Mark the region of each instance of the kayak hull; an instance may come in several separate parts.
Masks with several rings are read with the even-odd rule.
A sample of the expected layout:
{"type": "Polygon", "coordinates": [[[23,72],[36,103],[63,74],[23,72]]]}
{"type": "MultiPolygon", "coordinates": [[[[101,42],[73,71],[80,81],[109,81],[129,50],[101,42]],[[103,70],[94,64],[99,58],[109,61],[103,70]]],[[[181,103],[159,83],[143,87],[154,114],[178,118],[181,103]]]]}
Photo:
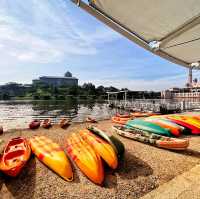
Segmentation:
{"type": "Polygon", "coordinates": [[[113,136],[108,136],[107,133],[106,133],[100,129],[96,128],[98,127],[91,126],[87,128],[88,130],[97,136],[108,142],[113,148],[117,155],[118,159],[122,159],[124,155],[125,151],[125,147],[124,145],[119,139],[112,135],[113,136]]]}
{"type": "Polygon", "coordinates": [[[91,145],[96,152],[97,153],[101,156],[101,157],[112,169],[116,169],[118,165],[118,161],[117,156],[113,148],[110,144],[98,137],[91,133],[91,132],[87,130],[83,130],[79,132],[79,133],[84,140],[90,145],[91,145]]]}
{"type": "Polygon", "coordinates": [[[96,184],[97,184],[101,185],[104,179],[104,171],[102,162],[100,157],[89,144],[82,139],[79,134],[72,134],[67,140],[67,152],[71,158],[76,164],[83,173],[84,174],[93,182],[96,184]]]}
{"type": "Polygon", "coordinates": [[[160,135],[155,134],[140,130],[136,129],[132,130],[122,126],[113,126],[113,130],[118,134],[121,136],[141,142],[147,144],[153,145],[157,147],[173,150],[185,150],[189,145],[189,140],[173,138],[171,138],[160,135]]]}
{"type": "Polygon", "coordinates": [[[135,128],[150,132],[151,133],[153,133],[166,136],[170,137],[171,135],[171,133],[169,129],[167,129],[163,128],[158,125],[151,122],[146,121],[141,119],[134,119],[136,120],[131,120],[126,123],[126,127],[129,128],[135,128]]]}
{"type": "Polygon", "coordinates": [[[30,146],[28,142],[25,138],[17,137],[19,138],[14,138],[10,140],[4,150],[3,154],[0,159],[0,170],[6,174],[10,176],[15,177],[19,174],[29,159],[31,154],[31,150],[30,146]]]}
{"type": "Polygon", "coordinates": [[[69,161],[64,152],[59,145],[55,143],[50,139],[44,136],[34,136],[36,137],[30,139],[30,142],[33,153],[37,156],[38,159],[59,175],[64,179],[68,181],[72,181],[73,179],[73,174],[70,162],[69,161]]]}
{"type": "Polygon", "coordinates": [[[114,115],[111,119],[113,123],[115,123],[123,125],[127,123],[127,121],[133,119],[131,118],[122,118],[115,116],[114,115]]]}

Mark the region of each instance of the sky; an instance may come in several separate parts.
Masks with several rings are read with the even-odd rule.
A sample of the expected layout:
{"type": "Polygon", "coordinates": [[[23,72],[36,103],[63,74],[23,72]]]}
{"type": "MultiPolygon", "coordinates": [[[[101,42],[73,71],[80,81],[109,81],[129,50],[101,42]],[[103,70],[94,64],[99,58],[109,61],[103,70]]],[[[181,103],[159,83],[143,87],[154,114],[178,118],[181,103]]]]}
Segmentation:
{"type": "Polygon", "coordinates": [[[96,85],[113,86],[120,88],[128,88],[132,90],[154,90],[158,91],[175,86],[184,86],[187,80],[187,75],[188,71],[183,67],[171,63],[143,49],[114,31],[83,11],[68,0],[30,0],[26,1],[18,0],[0,0],[0,85],[8,82],[31,83],[33,79],[46,75],[63,76],[66,71],[70,71],[73,75],[79,79],[80,86],[85,82],[91,82],[96,85]]]}

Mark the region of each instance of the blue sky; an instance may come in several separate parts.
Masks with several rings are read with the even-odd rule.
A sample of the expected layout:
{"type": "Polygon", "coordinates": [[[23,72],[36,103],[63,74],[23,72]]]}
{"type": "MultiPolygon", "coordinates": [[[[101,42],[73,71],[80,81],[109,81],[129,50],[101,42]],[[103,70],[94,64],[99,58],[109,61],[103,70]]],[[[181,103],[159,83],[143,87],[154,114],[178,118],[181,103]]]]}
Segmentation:
{"type": "Polygon", "coordinates": [[[24,83],[31,83],[31,80],[43,75],[62,75],[68,70],[72,72],[74,76],[79,77],[79,83],[91,82],[96,85],[115,86],[119,88],[126,87],[133,90],[160,90],[174,86],[183,86],[187,79],[187,70],[180,66],[175,65],[148,52],[107,27],[100,22],[77,7],[68,0],[30,0],[26,1],[18,0],[0,0],[0,7],[0,84],[12,81],[24,83]]]}

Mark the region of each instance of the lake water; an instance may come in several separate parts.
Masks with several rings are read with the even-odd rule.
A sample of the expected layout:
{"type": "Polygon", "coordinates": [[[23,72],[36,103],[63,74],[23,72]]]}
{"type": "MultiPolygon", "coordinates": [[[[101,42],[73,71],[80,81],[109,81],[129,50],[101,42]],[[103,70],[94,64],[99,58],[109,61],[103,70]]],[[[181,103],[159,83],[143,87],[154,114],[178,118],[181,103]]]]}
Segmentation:
{"type": "Polygon", "coordinates": [[[5,129],[20,128],[26,128],[30,122],[34,119],[39,119],[41,120],[47,118],[52,118],[52,121],[56,123],[62,118],[70,118],[74,122],[81,122],[85,120],[87,116],[91,116],[97,119],[97,120],[108,119],[114,114],[116,113],[116,109],[110,109],[106,103],[97,103],[93,101],[81,102],[76,101],[71,99],[72,100],[60,101],[0,101],[0,123],[5,129]]]}

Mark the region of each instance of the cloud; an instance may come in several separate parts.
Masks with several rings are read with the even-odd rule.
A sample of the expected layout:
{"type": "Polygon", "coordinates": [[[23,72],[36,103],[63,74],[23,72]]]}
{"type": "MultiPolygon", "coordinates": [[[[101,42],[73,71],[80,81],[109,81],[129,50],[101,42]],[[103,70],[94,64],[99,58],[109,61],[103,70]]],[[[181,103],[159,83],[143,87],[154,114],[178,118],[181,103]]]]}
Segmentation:
{"type": "Polygon", "coordinates": [[[68,3],[67,3],[62,0],[32,0],[26,1],[14,0],[16,1],[8,0],[0,2],[1,11],[0,14],[0,44],[1,42],[0,52],[4,52],[6,60],[13,59],[12,63],[15,61],[22,62],[45,63],[60,62],[68,56],[75,55],[96,55],[100,50],[98,47],[99,43],[107,43],[116,39],[119,37],[117,34],[102,26],[95,26],[92,30],[88,31],[88,29],[84,30],[84,21],[81,29],[80,25],[80,21],[76,20],[76,16],[72,16],[69,11],[68,3]]]}

